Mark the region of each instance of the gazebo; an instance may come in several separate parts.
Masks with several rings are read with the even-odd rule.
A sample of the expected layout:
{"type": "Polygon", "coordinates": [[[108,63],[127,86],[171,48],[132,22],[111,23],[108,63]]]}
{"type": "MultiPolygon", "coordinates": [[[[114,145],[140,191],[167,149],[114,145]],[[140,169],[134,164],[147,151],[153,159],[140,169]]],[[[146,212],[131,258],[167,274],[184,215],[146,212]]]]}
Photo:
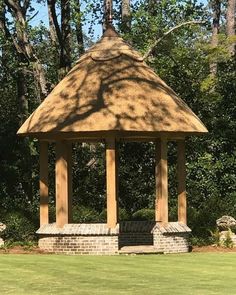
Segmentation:
{"type": "Polygon", "coordinates": [[[18,131],[18,135],[36,137],[40,143],[40,211],[39,246],[47,251],[80,254],[87,253],[99,254],[103,253],[116,254],[124,246],[148,244],[152,247],[152,251],[173,252],[184,252],[188,251],[187,237],[190,230],[187,225],[186,209],[185,160],[185,137],[191,135],[200,135],[208,131],[200,120],[184,102],[177,96],[175,92],[162,81],[144,61],[141,55],[123,40],[110,25],[100,40],[85,53],[71,70],[24,123],[18,131]],[[155,172],[156,182],[155,220],[151,222],[119,222],[117,216],[118,185],[117,150],[117,144],[120,140],[127,141],[145,141],[154,142],[156,147],[156,168],[155,172]],[[107,224],[73,224],[71,219],[72,205],[72,142],[98,142],[105,141],[106,145],[106,183],[107,205],[107,224]],[[178,149],[177,164],[178,192],[178,222],[168,222],[168,182],[167,159],[167,144],[169,140],[177,142],[178,149]],[[48,195],[48,142],[54,141],[56,146],[55,180],[56,184],[56,222],[49,224],[48,195]]]}

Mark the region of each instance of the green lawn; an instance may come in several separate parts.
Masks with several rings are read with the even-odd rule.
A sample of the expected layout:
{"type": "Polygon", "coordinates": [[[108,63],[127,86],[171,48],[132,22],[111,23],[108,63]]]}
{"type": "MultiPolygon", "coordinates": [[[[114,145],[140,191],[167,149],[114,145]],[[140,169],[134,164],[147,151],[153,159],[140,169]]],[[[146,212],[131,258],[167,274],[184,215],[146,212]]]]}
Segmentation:
{"type": "Polygon", "coordinates": [[[157,295],[164,294],[172,295],[183,294],[193,295],[216,294],[226,295],[231,294],[236,294],[236,253],[190,253],[192,254],[172,255],[122,256],[74,256],[40,255],[12,255],[10,254],[0,255],[0,294],[25,295],[34,295],[38,294],[42,295],[53,294],[61,295],[80,294],[134,294],[149,295],[153,294],[157,295]]]}

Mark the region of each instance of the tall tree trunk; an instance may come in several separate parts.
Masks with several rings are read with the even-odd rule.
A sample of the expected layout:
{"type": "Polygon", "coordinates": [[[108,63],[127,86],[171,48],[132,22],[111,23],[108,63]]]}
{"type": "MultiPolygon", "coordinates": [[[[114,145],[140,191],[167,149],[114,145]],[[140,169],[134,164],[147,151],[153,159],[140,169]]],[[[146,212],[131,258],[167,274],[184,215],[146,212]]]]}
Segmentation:
{"type": "MultiPolygon", "coordinates": [[[[26,59],[26,56],[19,41],[18,37],[19,32],[17,31],[16,37],[11,35],[10,31],[7,26],[7,22],[5,16],[5,7],[1,5],[0,14],[1,14],[0,19],[0,28],[4,34],[6,39],[10,42],[13,52],[15,52],[18,59],[18,66],[15,77],[17,92],[18,111],[19,115],[19,121],[18,123],[20,127],[29,115],[28,101],[27,94],[27,71],[28,63],[26,59]]],[[[29,142],[29,138],[24,138],[22,141],[24,148],[24,159],[21,163],[20,166],[25,175],[21,178],[23,188],[27,195],[29,201],[33,201],[32,176],[32,172],[31,151],[29,142]],[[26,163],[27,167],[27,170],[24,169],[26,163]]]]}
{"type": "MultiPolygon", "coordinates": [[[[16,76],[17,92],[17,96],[19,107],[20,118],[19,119],[19,126],[21,126],[22,125],[29,115],[28,101],[27,96],[27,87],[26,82],[27,76],[26,69],[27,71],[26,64],[24,66],[24,60],[22,60],[22,62],[19,60],[20,65],[17,72],[16,76]]],[[[33,180],[32,171],[32,161],[30,143],[30,139],[28,138],[23,138],[22,142],[24,146],[24,160],[21,164],[21,169],[23,169],[25,175],[22,179],[22,186],[24,191],[25,191],[29,201],[31,202],[33,199],[33,191],[32,178],[33,180]]]]}
{"type": "Polygon", "coordinates": [[[71,68],[71,46],[70,42],[71,36],[71,29],[70,22],[71,18],[70,5],[70,0],[61,0],[60,4],[61,8],[61,26],[59,25],[58,18],[56,14],[56,0],[47,0],[48,9],[48,13],[50,28],[50,35],[53,43],[58,44],[59,67],[58,72],[59,79],[63,78],[71,68]]]}
{"type": "Polygon", "coordinates": [[[111,0],[104,0],[104,15],[103,19],[104,17],[103,24],[103,31],[104,31],[108,28],[111,23],[112,25],[112,15],[113,5],[113,1],[111,0]]]}
{"type": "MultiPolygon", "coordinates": [[[[235,37],[235,18],[236,4],[236,0],[228,0],[227,10],[226,17],[227,24],[226,29],[227,36],[230,38],[231,37],[235,37]]],[[[235,53],[235,48],[236,42],[232,42],[232,43],[229,47],[229,53],[232,55],[236,54],[235,53]]]]}
{"type": "Polygon", "coordinates": [[[48,13],[49,25],[50,38],[53,45],[54,46],[56,47],[57,43],[57,35],[54,21],[55,15],[55,0],[47,0],[48,13]]]}
{"type": "Polygon", "coordinates": [[[25,56],[21,47],[19,43],[24,41],[22,41],[22,34],[19,34],[20,30],[21,29],[17,28],[17,40],[15,40],[7,26],[6,15],[5,5],[2,0],[0,3],[0,28],[4,35],[7,41],[12,43],[12,47],[16,54],[18,59],[18,68],[15,75],[17,90],[17,98],[19,109],[19,126],[23,124],[23,123],[26,119],[28,115],[28,103],[27,97],[26,74],[26,66],[27,64],[25,56]]]}
{"type": "Polygon", "coordinates": [[[122,0],[121,7],[122,24],[122,26],[121,27],[123,32],[126,33],[130,31],[131,26],[131,22],[130,7],[130,0],[122,0]]]}
{"type": "Polygon", "coordinates": [[[76,2],[75,11],[77,16],[76,21],[76,25],[75,23],[76,29],[76,35],[78,46],[79,55],[81,56],[84,52],[85,51],[84,46],[83,34],[82,27],[82,22],[80,6],[80,0],[77,0],[76,2]]]}
{"type": "Polygon", "coordinates": [[[61,37],[62,41],[60,51],[60,68],[59,72],[60,78],[64,77],[71,67],[71,49],[70,40],[71,36],[70,17],[70,1],[68,0],[61,0],[61,37]]]}
{"type": "MultiPolygon", "coordinates": [[[[5,40],[7,41],[7,39],[11,36],[6,36],[5,31],[6,22],[5,15],[5,9],[4,4],[2,0],[0,0],[0,30],[2,31],[5,36],[5,40]]],[[[1,55],[1,59],[0,68],[5,69],[7,68],[7,63],[8,61],[6,53],[5,46],[6,43],[3,44],[5,45],[1,44],[2,45],[0,49],[1,55]]]]}
{"type": "MultiPolygon", "coordinates": [[[[211,44],[213,48],[218,46],[218,36],[220,25],[221,6],[221,0],[213,0],[211,3],[213,14],[212,33],[211,44]]],[[[217,73],[217,62],[212,62],[210,65],[210,71],[211,75],[215,76],[217,73]]]]}
{"type": "Polygon", "coordinates": [[[18,69],[16,77],[17,91],[18,102],[19,106],[20,114],[20,120],[19,125],[22,125],[23,123],[27,118],[29,114],[28,105],[27,93],[26,78],[26,70],[25,66],[20,66],[22,67],[18,69]]]}
{"type": "Polygon", "coordinates": [[[36,58],[36,59],[33,63],[34,74],[35,80],[38,84],[39,85],[40,97],[40,101],[43,101],[46,97],[48,94],[47,82],[45,77],[45,73],[42,65],[40,61],[36,58]]]}
{"type": "Polygon", "coordinates": [[[34,77],[39,86],[40,92],[40,100],[43,100],[47,95],[46,80],[44,71],[42,65],[40,61],[37,57],[31,44],[30,43],[27,30],[26,17],[27,10],[29,6],[30,1],[25,0],[21,6],[20,2],[12,0],[5,0],[5,3],[13,18],[15,22],[16,38],[12,33],[11,35],[10,31],[5,24],[5,34],[10,35],[16,50],[18,56],[20,61],[22,59],[22,55],[24,55],[24,62],[29,61],[27,62],[33,64],[34,77]]]}

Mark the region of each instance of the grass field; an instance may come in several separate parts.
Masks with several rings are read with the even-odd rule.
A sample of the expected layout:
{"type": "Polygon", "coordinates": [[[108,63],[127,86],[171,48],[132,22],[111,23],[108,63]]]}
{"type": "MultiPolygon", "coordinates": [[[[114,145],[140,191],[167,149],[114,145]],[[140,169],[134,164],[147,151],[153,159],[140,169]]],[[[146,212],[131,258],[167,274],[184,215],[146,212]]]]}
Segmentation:
{"type": "Polygon", "coordinates": [[[171,295],[186,294],[190,295],[219,294],[223,295],[236,294],[236,253],[190,253],[192,254],[172,255],[120,256],[74,256],[40,255],[18,255],[6,254],[0,255],[0,294],[25,295],[33,295],[40,294],[44,295],[53,294],[61,295],[82,294],[117,294],[154,295],[166,294],[171,295]]]}

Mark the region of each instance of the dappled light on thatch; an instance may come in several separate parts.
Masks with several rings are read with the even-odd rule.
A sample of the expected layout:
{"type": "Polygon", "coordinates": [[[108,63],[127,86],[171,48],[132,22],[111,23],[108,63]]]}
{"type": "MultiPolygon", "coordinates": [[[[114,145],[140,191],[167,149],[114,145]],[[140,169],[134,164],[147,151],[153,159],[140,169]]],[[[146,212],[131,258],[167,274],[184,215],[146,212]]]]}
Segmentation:
{"type": "Polygon", "coordinates": [[[191,134],[208,132],[199,119],[183,101],[146,65],[141,56],[110,28],[104,35],[102,39],[97,43],[80,58],[77,63],[67,75],[21,127],[17,134],[39,134],[42,138],[45,133],[55,134],[62,133],[65,137],[67,133],[76,133],[78,137],[85,132],[117,131],[132,132],[186,132],[191,134]]]}

